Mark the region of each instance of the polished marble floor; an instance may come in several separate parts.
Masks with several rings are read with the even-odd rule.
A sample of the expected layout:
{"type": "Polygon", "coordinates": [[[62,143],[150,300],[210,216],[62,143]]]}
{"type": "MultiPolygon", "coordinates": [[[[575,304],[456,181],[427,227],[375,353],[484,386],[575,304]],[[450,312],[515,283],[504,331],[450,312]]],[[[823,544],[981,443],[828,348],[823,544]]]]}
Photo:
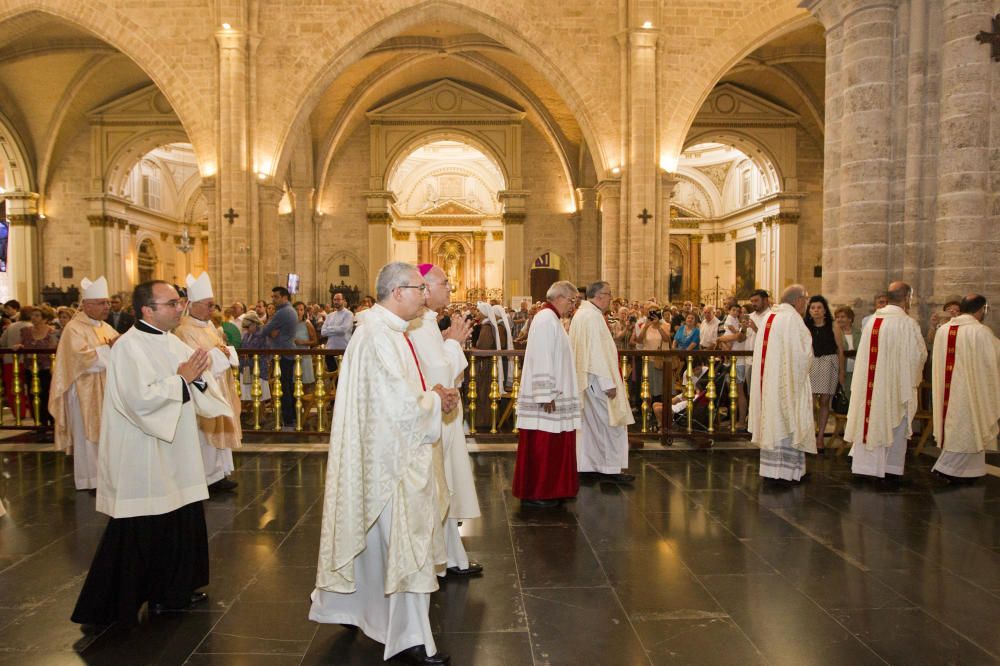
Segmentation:
{"type": "MultiPolygon", "coordinates": [[[[601,664],[975,664],[1000,662],[1000,479],[989,478],[971,487],[938,488],[929,476],[930,458],[910,463],[908,484],[890,491],[852,484],[845,457],[811,459],[809,480],[800,488],[772,490],[759,484],[753,451],[658,451],[633,454],[634,487],[585,482],[577,500],[560,509],[523,511],[509,493],[513,456],[507,452],[473,455],[484,516],[463,526],[469,552],[486,566],[482,579],[446,581],[432,599],[431,620],[440,648],[452,654],[454,665],[601,664]]],[[[155,617],[137,629],[85,638],[68,617],[104,525],[90,494],[73,491],[69,461],[55,453],[5,453],[0,491],[10,514],[0,520],[0,664],[381,664],[381,646],[338,627],[314,625],[306,618],[317,553],[325,456],[314,453],[245,453],[237,456],[239,490],[207,501],[212,573],[207,607],[155,617]]]]}

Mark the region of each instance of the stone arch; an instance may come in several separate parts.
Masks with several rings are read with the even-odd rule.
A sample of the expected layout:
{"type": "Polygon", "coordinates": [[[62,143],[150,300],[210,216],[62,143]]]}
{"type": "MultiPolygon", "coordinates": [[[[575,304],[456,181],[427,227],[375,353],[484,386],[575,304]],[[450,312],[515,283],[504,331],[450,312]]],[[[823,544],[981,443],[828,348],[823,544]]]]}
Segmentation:
{"type": "Polygon", "coordinates": [[[757,166],[767,179],[772,193],[784,191],[785,176],[790,173],[795,174],[794,165],[785,165],[768,145],[758,138],[744,131],[733,129],[705,128],[707,129],[693,131],[685,140],[683,144],[683,150],[699,144],[712,142],[733,145],[746,155],[757,166]]]}
{"type": "Polygon", "coordinates": [[[163,56],[157,48],[158,40],[140,25],[117,10],[113,4],[104,0],[92,0],[88,2],[66,3],[53,0],[13,0],[9,9],[0,11],[0,42],[6,41],[10,33],[23,32],[32,29],[33,16],[40,15],[56,18],[88,31],[128,57],[147,75],[166,98],[179,119],[198,155],[201,149],[202,162],[214,160],[213,123],[209,120],[202,122],[195,120],[204,116],[204,104],[194,97],[201,88],[188,72],[163,56]]]}
{"type": "Polygon", "coordinates": [[[3,171],[6,182],[0,182],[0,187],[5,191],[14,191],[33,192],[36,185],[33,168],[28,158],[28,152],[20,136],[6,117],[0,111],[0,156],[3,160],[3,171]]]}
{"type": "Polygon", "coordinates": [[[432,129],[413,137],[405,143],[400,145],[387,156],[385,172],[382,174],[383,184],[386,188],[393,175],[403,161],[417,149],[437,141],[446,140],[457,140],[472,146],[478,150],[500,170],[503,180],[503,186],[506,187],[510,184],[512,167],[509,161],[499,155],[497,146],[485,136],[475,130],[455,127],[457,128],[432,129]]]}
{"type": "Polygon", "coordinates": [[[135,134],[120,145],[106,158],[101,175],[102,180],[105,184],[105,191],[119,191],[123,181],[134,165],[150,151],[158,147],[171,143],[190,143],[189,137],[181,130],[173,129],[155,129],[135,134]]]}
{"type": "Polygon", "coordinates": [[[568,78],[538,47],[509,25],[483,12],[452,0],[428,0],[420,4],[400,11],[372,25],[348,41],[346,46],[336,53],[330,53],[325,63],[303,88],[303,93],[297,97],[289,97],[286,104],[292,121],[279,128],[270,145],[257,145],[258,153],[277,157],[271,163],[275,165],[287,164],[287,153],[294,150],[294,145],[300,127],[304,126],[323,93],[347,68],[384,41],[414,26],[434,20],[440,20],[465,25],[500,42],[525,60],[546,78],[570,109],[580,127],[593,159],[598,180],[606,178],[609,168],[607,153],[616,139],[612,137],[603,143],[582,98],[568,78]]]}
{"type": "Polygon", "coordinates": [[[159,244],[151,233],[140,232],[136,237],[135,276],[135,284],[151,279],[160,279],[162,272],[161,254],[159,244]]]}
{"type": "Polygon", "coordinates": [[[368,295],[367,291],[374,282],[374,278],[369,282],[369,269],[366,263],[360,256],[353,252],[345,250],[339,250],[330,255],[324,265],[325,283],[320,293],[325,295],[330,284],[336,284],[341,281],[360,290],[362,296],[368,295]],[[350,266],[358,269],[359,275],[352,275],[342,278],[335,274],[335,268],[345,261],[350,266]]]}
{"type": "MultiPolygon", "coordinates": [[[[705,52],[708,56],[698,69],[689,72],[681,79],[671,84],[674,88],[671,99],[677,102],[671,111],[665,114],[662,126],[661,161],[666,161],[680,154],[688,133],[703,104],[719,80],[742,59],[771,40],[818,21],[807,11],[799,8],[797,0],[775,0],[758,8],[747,16],[739,17],[727,31],[717,36],[713,41],[716,47],[705,52]]],[[[665,69],[670,69],[670,64],[660,64],[665,69]]]]}

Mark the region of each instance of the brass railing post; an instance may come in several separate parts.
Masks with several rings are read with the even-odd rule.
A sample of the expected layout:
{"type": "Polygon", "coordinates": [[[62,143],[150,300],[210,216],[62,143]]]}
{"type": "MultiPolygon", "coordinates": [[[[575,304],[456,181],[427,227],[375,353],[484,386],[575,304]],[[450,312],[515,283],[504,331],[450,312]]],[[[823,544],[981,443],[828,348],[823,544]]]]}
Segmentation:
{"type": "Polygon", "coordinates": [[[686,379],[685,394],[687,406],[687,433],[693,433],[693,417],[695,390],[695,383],[693,377],[693,356],[687,355],[687,364],[686,379]]]}
{"type": "Polygon", "coordinates": [[[511,397],[514,415],[512,432],[516,434],[520,431],[517,426],[517,404],[520,387],[520,356],[513,356],[513,367],[514,377],[512,386],[511,397]]]}
{"type": "Polygon", "coordinates": [[[497,434],[497,425],[500,395],[499,378],[499,357],[494,355],[491,362],[491,376],[490,387],[488,396],[490,400],[491,424],[490,434],[497,434]]]}
{"type": "Polygon", "coordinates": [[[38,354],[32,354],[31,379],[30,389],[32,396],[32,402],[35,426],[37,427],[42,425],[41,420],[41,382],[39,373],[38,354]]]}
{"type": "Polygon", "coordinates": [[[624,386],[625,399],[631,410],[631,405],[629,391],[629,374],[630,368],[627,355],[620,358],[620,369],[624,386]]]}
{"type": "Polygon", "coordinates": [[[469,434],[476,434],[476,404],[478,396],[477,392],[476,375],[476,363],[477,357],[472,355],[470,359],[469,370],[469,378],[467,395],[469,404],[468,407],[469,419],[469,434]]]}
{"type": "Polygon", "coordinates": [[[282,372],[280,366],[280,355],[275,354],[273,358],[272,369],[272,387],[271,391],[272,401],[272,405],[275,415],[275,423],[274,430],[279,432],[282,428],[281,399],[283,393],[281,382],[282,372]]]}
{"type": "Polygon", "coordinates": [[[293,395],[295,402],[296,418],[295,429],[298,433],[303,427],[303,413],[302,415],[303,406],[302,399],[304,395],[304,389],[302,379],[302,363],[301,365],[302,356],[296,353],[295,357],[293,395]]]}
{"type": "Polygon", "coordinates": [[[736,430],[738,403],[737,368],[738,357],[732,355],[729,373],[729,387],[730,409],[730,432],[735,434],[736,430]]]}
{"type": "Polygon", "coordinates": [[[316,382],[314,390],[314,399],[317,409],[317,431],[324,431],[324,416],[326,399],[325,378],[325,356],[318,355],[314,357],[314,374],[316,378],[316,382]]]}
{"type": "Polygon", "coordinates": [[[241,392],[242,394],[240,379],[240,369],[238,364],[236,368],[231,368],[230,373],[233,379],[235,391],[236,391],[237,400],[241,400],[241,392]]]}
{"type": "Polygon", "coordinates": [[[7,388],[3,381],[2,374],[0,374],[0,426],[3,422],[2,416],[3,412],[3,406],[5,403],[5,393],[7,388]]]}
{"type": "Polygon", "coordinates": [[[250,393],[253,402],[254,424],[253,430],[261,431],[261,399],[263,394],[260,373],[260,356],[257,352],[252,355],[252,379],[250,393]]]}
{"type": "Polygon", "coordinates": [[[706,397],[708,401],[708,433],[714,433],[714,423],[716,407],[715,402],[717,395],[715,383],[716,373],[715,368],[716,356],[709,356],[708,381],[706,393],[706,397]]]}
{"type": "Polygon", "coordinates": [[[21,370],[19,356],[16,352],[13,356],[13,381],[15,421],[15,425],[20,426],[22,423],[22,389],[20,373],[21,370]]]}
{"type": "Polygon", "coordinates": [[[640,388],[641,412],[641,433],[648,433],[648,417],[651,410],[649,374],[649,357],[643,354],[642,359],[642,378],[640,388]]]}

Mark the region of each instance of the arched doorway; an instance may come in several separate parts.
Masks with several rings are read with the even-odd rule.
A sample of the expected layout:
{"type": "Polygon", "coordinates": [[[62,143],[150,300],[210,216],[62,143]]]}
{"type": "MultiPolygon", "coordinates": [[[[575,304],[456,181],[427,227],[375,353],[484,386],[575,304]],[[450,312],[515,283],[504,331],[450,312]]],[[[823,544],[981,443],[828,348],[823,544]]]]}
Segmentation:
{"type": "Polygon", "coordinates": [[[546,293],[551,285],[562,278],[562,261],[559,255],[549,252],[545,252],[533,261],[530,275],[531,283],[531,295],[533,301],[544,301],[546,293]]]}
{"type": "Polygon", "coordinates": [[[147,238],[140,243],[138,248],[137,265],[137,282],[141,283],[156,279],[158,264],[158,260],[155,245],[151,239],[147,238]]]}

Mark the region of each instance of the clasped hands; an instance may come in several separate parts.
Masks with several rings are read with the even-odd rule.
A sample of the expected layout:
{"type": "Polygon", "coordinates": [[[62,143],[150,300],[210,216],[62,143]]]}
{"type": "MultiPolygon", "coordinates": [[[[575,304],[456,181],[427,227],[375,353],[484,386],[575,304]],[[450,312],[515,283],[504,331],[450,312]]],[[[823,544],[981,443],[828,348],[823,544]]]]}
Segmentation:
{"type": "Polygon", "coordinates": [[[458,406],[460,399],[460,395],[458,390],[453,388],[446,388],[439,384],[432,387],[432,391],[438,394],[441,400],[441,408],[444,413],[450,412],[458,406]]]}
{"type": "Polygon", "coordinates": [[[194,351],[188,360],[178,366],[177,372],[188,384],[199,378],[211,365],[211,360],[209,356],[209,352],[200,348],[194,351]]]}

